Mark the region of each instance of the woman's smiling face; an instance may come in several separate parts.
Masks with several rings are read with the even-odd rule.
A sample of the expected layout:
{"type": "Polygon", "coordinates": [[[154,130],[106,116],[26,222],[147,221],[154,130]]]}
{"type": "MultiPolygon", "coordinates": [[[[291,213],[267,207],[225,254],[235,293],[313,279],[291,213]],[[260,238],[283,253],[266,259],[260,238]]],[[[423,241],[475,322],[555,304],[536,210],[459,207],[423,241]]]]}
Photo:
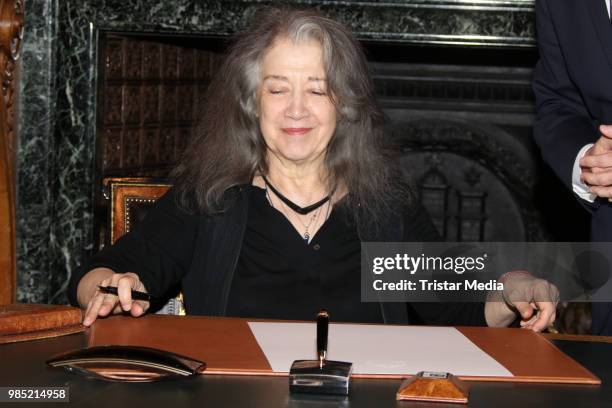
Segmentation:
{"type": "Polygon", "coordinates": [[[296,164],[316,162],[323,159],[328,144],[336,128],[336,110],[328,94],[321,44],[315,41],[295,43],[288,39],[281,38],[276,40],[264,55],[261,70],[261,83],[258,93],[258,113],[260,126],[269,154],[284,162],[288,161],[296,164]]]}

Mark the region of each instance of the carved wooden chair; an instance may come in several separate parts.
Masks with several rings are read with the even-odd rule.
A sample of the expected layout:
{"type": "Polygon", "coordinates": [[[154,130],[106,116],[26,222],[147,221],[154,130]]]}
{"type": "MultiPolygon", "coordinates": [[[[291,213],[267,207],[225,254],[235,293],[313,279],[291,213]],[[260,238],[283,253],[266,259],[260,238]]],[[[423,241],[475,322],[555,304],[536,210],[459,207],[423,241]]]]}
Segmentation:
{"type": "Polygon", "coordinates": [[[14,108],[17,104],[15,97],[17,88],[19,88],[19,73],[16,62],[19,57],[23,35],[24,19],[24,2],[8,1],[0,2],[0,67],[0,80],[2,84],[2,89],[0,101],[0,305],[14,303],[16,298],[16,240],[15,235],[16,221],[15,214],[16,192],[16,173],[17,129],[15,125],[18,121],[18,111],[14,108]]]}
{"type": "MultiPolygon", "coordinates": [[[[108,243],[112,244],[120,237],[129,231],[142,220],[155,201],[167,192],[173,186],[167,181],[149,178],[105,178],[103,181],[105,198],[109,201],[108,243]]],[[[183,303],[183,296],[180,292],[172,298],[160,309],[156,313],[161,314],[186,315],[183,303]]]]}

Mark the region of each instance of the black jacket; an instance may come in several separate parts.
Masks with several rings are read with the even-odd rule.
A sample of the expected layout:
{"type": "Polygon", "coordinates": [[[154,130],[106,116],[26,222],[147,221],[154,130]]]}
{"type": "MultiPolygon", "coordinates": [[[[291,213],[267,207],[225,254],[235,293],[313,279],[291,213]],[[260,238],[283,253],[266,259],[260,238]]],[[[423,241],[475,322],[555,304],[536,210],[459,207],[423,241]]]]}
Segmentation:
{"type": "MultiPolygon", "coordinates": [[[[605,0],[538,0],[536,4],[537,32],[540,58],[534,72],[533,88],[537,107],[537,116],[534,128],[535,139],[541,150],[544,159],[552,168],[563,183],[571,189],[572,171],[577,154],[584,145],[595,142],[599,137],[598,124],[612,124],[612,36],[612,24],[608,16],[605,0]]],[[[594,204],[578,199],[592,215],[591,240],[596,241],[612,241],[612,206],[607,200],[597,199],[594,204]]]]}
{"type": "MultiPolygon", "coordinates": [[[[187,314],[197,315],[224,316],[232,280],[240,252],[247,221],[248,195],[245,189],[240,188],[234,192],[233,203],[226,212],[212,216],[186,213],[177,207],[173,190],[158,200],[143,222],[115,243],[94,256],[90,263],[79,269],[71,279],[69,287],[69,297],[72,304],[77,305],[76,290],[79,281],[86,272],[97,267],[106,267],[118,272],[133,272],[139,275],[148,292],[161,298],[171,288],[180,282],[184,297],[187,314]]],[[[455,325],[486,325],[483,303],[452,304],[448,303],[418,303],[410,304],[381,302],[381,312],[385,323],[407,323],[455,325]]],[[[383,241],[390,242],[409,241],[433,241],[439,239],[436,230],[422,207],[414,205],[402,216],[390,217],[378,231],[358,231],[361,241],[383,241]]]]}
{"type": "MultiPolygon", "coordinates": [[[[572,169],[579,150],[588,143],[595,143],[599,137],[598,124],[612,124],[612,26],[604,0],[536,0],[537,33],[540,59],[535,69],[533,86],[537,107],[537,116],[534,128],[535,139],[541,150],[544,159],[552,168],[565,185],[571,188],[572,169]]],[[[598,198],[593,204],[579,198],[579,202],[591,213],[591,241],[612,242],[612,205],[607,200],[598,198]]],[[[592,333],[612,335],[612,303],[602,303],[594,302],[592,306],[593,320],[592,333]]],[[[611,295],[607,292],[601,297],[609,299],[611,295]]]]}

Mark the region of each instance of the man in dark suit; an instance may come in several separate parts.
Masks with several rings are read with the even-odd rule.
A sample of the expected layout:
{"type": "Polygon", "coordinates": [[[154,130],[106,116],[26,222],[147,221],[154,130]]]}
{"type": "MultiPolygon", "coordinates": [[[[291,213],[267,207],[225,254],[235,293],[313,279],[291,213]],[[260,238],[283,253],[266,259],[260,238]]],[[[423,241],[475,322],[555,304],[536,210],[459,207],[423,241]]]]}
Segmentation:
{"type": "MultiPolygon", "coordinates": [[[[612,24],[610,20],[610,0],[536,0],[537,31],[540,59],[535,69],[533,86],[537,107],[537,117],[534,129],[535,139],[541,150],[544,159],[552,168],[557,175],[574,193],[576,197],[591,214],[591,241],[612,241],[612,132],[612,54],[612,24]]],[[[612,335],[612,303],[593,302],[592,307],[593,318],[592,329],[594,334],[612,335]]],[[[599,293],[600,299],[608,300],[612,299],[612,292],[607,284],[599,293]]]]}

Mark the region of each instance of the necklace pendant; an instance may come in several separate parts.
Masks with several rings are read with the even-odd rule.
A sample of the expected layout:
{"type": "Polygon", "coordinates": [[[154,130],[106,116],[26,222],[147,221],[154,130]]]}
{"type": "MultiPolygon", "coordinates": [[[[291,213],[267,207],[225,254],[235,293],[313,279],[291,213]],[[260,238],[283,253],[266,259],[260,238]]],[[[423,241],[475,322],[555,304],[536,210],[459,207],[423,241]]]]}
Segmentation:
{"type": "Polygon", "coordinates": [[[308,232],[305,232],[303,236],[304,241],[307,243],[309,242],[310,236],[308,232]]]}

